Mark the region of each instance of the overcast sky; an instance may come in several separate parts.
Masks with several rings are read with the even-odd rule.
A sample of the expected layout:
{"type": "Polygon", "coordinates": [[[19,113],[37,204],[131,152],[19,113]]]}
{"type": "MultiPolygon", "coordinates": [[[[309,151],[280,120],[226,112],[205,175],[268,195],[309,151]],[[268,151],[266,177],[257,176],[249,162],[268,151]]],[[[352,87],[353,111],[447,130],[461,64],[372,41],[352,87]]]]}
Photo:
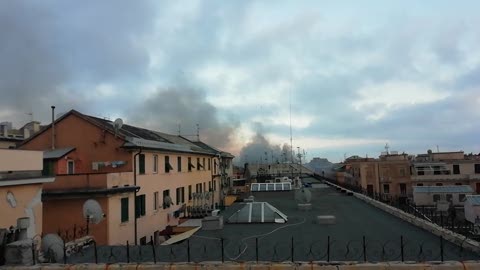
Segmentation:
{"type": "Polygon", "coordinates": [[[195,124],[199,123],[201,137],[209,143],[230,151],[240,157],[242,147],[260,142],[275,147],[289,142],[289,109],[291,104],[293,147],[305,148],[308,159],[318,155],[339,162],[345,155],[378,156],[387,141],[393,150],[415,154],[438,147],[442,151],[461,150],[480,153],[480,30],[479,1],[192,1],[37,1],[3,0],[0,5],[0,121],[13,121],[18,128],[31,118],[27,113],[33,112],[34,119],[48,124],[50,105],[56,105],[58,113],[74,109],[84,113],[114,119],[121,116],[126,123],[177,134],[179,125],[182,134],[195,135],[195,124]]]}

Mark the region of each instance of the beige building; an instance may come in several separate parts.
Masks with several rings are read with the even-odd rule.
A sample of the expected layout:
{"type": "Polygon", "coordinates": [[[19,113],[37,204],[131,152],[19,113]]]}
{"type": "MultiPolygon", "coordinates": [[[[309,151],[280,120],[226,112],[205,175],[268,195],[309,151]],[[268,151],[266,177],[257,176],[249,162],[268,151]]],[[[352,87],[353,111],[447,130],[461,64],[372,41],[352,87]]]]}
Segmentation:
{"type": "Polygon", "coordinates": [[[465,155],[463,151],[453,152],[436,152],[428,151],[428,153],[418,155],[412,163],[411,169],[412,175],[412,184],[418,186],[428,186],[433,185],[437,186],[460,185],[470,185],[477,194],[480,193],[480,155],[465,155]]]}
{"type": "Polygon", "coordinates": [[[0,149],[0,206],[1,212],[0,225],[0,229],[16,228],[18,219],[24,218],[28,218],[28,227],[25,235],[30,238],[41,235],[42,231],[43,213],[41,197],[43,184],[54,182],[54,177],[43,177],[41,172],[43,168],[43,152],[39,151],[29,151],[0,149]]]}
{"type": "Polygon", "coordinates": [[[383,154],[378,158],[363,158],[356,156],[348,158],[344,163],[343,171],[338,173],[337,174],[337,181],[363,188],[367,193],[372,194],[376,193],[395,196],[404,197],[411,195],[412,191],[409,168],[409,157],[405,154],[383,154]]]}
{"type": "Polygon", "coordinates": [[[0,149],[9,149],[16,148],[24,139],[28,138],[38,131],[40,131],[41,127],[40,122],[35,121],[31,121],[23,126],[22,128],[18,129],[13,128],[11,122],[0,122],[0,149]]]}

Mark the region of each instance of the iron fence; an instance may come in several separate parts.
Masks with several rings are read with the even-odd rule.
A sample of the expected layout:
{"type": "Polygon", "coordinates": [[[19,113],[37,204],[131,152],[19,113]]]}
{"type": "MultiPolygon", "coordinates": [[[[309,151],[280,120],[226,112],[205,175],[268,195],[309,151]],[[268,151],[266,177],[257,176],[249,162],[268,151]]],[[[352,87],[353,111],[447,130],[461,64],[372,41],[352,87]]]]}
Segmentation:
{"type": "Polygon", "coordinates": [[[291,238],[272,243],[261,238],[252,238],[240,241],[230,239],[193,236],[183,242],[166,246],[153,244],[138,246],[130,245],[127,241],[126,245],[106,246],[98,246],[94,243],[71,254],[67,254],[66,249],[63,249],[63,257],[57,246],[52,248],[52,252],[47,252],[49,262],[55,262],[68,264],[83,263],[108,263],[179,262],[232,261],[236,262],[255,261],[269,261],[276,262],[289,261],[293,262],[300,261],[324,261],[328,262],[337,261],[380,262],[393,261],[412,261],[416,262],[454,260],[476,260],[480,259],[479,255],[469,251],[462,246],[455,246],[446,242],[443,238],[439,236],[438,241],[420,242],[401,236],[397,239],[385,240],[369,239],[364,236],[359,239],[354,239],[347,241],[342,241],[330,236],[318,241],[307,242],[302,239],[291,238]]]}

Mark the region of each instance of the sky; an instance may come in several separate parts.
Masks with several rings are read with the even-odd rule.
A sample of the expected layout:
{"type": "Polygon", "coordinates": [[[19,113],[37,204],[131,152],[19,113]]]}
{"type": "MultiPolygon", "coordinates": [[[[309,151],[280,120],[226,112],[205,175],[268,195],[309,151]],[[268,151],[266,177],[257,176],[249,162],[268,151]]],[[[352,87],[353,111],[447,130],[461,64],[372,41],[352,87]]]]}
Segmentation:
{"type": "Polygon", "coordinates": [[[480,25],[480,2],[476,1],[159,1],[88,0],[84,1],[45,1],[2,0],[0,6],[0,121],[12,121],[18,128],[32,119],[50,123],[50,106],[55,105],[59,114],[74,109],[83,113],[111,119],[121,118],[128,124],[186,136],[195,140],[198,125],[201,139],[214,146],[232,152],[239,162],[281,158],[290,146],[290,126],[293,136],[292,148],[305,154],[305,160],[323,156],[336,163],[351,155],[375,157],[389,144],[391,150],[413,154],[424,153],[428,150],[480,152],[480,127],[477,123],[480,118],[480,25]]]}

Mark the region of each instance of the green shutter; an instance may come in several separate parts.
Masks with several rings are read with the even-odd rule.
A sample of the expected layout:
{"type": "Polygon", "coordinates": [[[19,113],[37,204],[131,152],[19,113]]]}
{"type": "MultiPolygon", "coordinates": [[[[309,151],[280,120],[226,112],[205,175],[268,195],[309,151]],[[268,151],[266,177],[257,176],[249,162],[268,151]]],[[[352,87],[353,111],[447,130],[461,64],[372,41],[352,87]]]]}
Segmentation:
{"type": "Polygon", "coordinates": [[[141,198],[141,216],[145,216],[146,208],[146,195],[142,195],[140,196],[141,198]]]}
{"type": "Polygon", "coordinates": [[[141,154],[139,156],[139,174],[145,174],[145,155],[141,154]]]}
{"type": "Polygon", "coordinates": [[[129,219],[129,203],[128,198],[121,198],[121,222],[127,222],[129,219]]]}

